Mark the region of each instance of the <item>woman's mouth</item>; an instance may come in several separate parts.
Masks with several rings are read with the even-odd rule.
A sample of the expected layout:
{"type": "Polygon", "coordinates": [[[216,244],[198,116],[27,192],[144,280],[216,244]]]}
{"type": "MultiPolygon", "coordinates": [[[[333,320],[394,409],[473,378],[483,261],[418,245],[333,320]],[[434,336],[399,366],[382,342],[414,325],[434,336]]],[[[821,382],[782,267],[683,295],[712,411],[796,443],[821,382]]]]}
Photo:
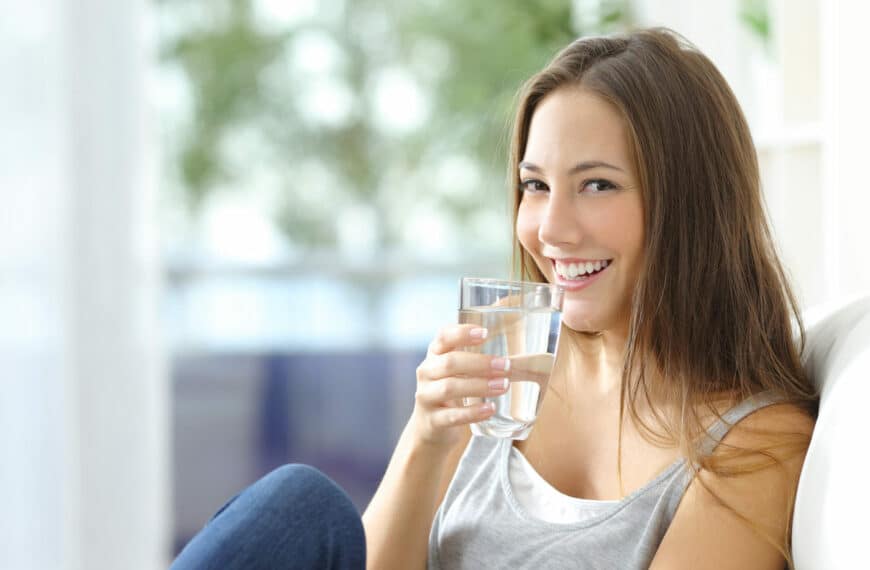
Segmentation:
{"type": "Polygon", "coordinates": [[[612,261],[612,259],[601,259],[599,260],[553,260],[554,267],[556,274],[561,281],[574,282],[582,282],[588,280],[606,269],[612,261]]]}

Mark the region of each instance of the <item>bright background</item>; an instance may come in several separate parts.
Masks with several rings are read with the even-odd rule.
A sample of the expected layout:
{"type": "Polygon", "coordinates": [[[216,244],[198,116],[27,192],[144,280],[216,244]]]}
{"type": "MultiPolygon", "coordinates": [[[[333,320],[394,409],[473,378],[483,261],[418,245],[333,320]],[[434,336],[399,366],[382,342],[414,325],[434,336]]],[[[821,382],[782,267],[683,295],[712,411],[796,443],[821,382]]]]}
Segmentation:
{"type": "Polygon", "coordinates": [[[742,102],[758,145],[766,198],[779,246],[805,307],[870,290],[870,265],[863,250],[870,241],[870,185],[864,171],[870,116],[863,34],[870,12],[866,2],[809,0],[624,1],[389,0],[53,0],[13,4],[4,0],[0,32],[0,487],[8,492],[0,518],[0,567],[7,569],[164,569],[173,555],[226,499],[270,469],[285,462],[313,463],[341,483],[361,509],[366,506],[412,405],[414,370],[436,328],[455,320],[457,280],[461,275],[506,276],[509,228],[504,169],[512,97],[520,83],[573,37],[639,25],[667,25],[687,36],[718,64],[742,102]]]}

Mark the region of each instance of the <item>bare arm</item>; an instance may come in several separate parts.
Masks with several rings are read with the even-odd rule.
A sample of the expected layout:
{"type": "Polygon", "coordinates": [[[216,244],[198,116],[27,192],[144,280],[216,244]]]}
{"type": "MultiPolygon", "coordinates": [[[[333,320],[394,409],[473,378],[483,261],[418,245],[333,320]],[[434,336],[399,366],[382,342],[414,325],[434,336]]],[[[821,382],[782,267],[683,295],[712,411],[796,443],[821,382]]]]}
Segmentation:
{"type": "Polygon", "coordinates": [[[367,546],[367,567],[381,569],[425,569],[428,550],[428,540],[435,513],[442,501],[470,435],[470,430],[466,430],[467,434],[447,455],[415,444],[410,430],[407,426],[401,437],[379,488],[363,515],[367,546]]]}
{"type": "MultiPolygon", "coordinates": [[[[651,565],[651,570],[748,570],[783,570],[786,561],[779,551],[750,528],[735,515],[717,503],[696,479],[687,490],[651,565]]],[[[733,477],[714,476],[702,470],[699,477],[727,503],[754,522],[767,534],[781,541],[785,538],[790,525],[789,505],[792,501],[806,451],[790,457],[781,457],[783,465],[733,477]]],[[[752,414],[733,428],[722,442],[744,447],[761,448],[765,442],[743,428],[756,428],[810,435],[815,423],[794,406],[774,405],[752,414]]]]}
{"type": "Polygon", "coordinates": [[[417,388],[414,411],[400,438],[383,479],[363,516],[366,539],[368,568],[382,570],[399,569],[404,570],[425,569],[427,561],[428,539],[434,516],[441,502],[470,436],[469,424],[490,417],[493,412],[491,407],[462,407],[462,398],[498,395],[506,391],[502,382],[498,388],[490,387],[489,382],[506,375],[503,362],[493,364],[493,356],[458,351],[459,347],[480,343],[483,339],[471,337],[472,325],[455,325],[442,330],[430,346],[427,357],[417,370],[417,388]]]}

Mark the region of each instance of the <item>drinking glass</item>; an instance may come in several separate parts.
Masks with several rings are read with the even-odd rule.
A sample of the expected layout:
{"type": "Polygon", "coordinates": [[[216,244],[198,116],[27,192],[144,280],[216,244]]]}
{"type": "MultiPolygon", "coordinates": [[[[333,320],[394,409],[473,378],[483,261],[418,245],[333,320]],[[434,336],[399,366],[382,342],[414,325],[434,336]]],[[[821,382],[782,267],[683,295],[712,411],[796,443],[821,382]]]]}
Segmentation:
{"type": "Polygon", "coordinates": [[[495,403],[495,414],[488,419],[471,425],[472,432],[477,435],[523,440],[527,438],[536,420],[542,397],[546,390],[555,357],[560,329],[564,289],[552,284],[473,278],[461,279],[460,293],[459,322],[477,325],[488,329],[488,334],[483,344],[462,349],[510,359],[509,388],[505,394],[495,397],[462,399],[466,406],[491,402],[495,403]]]}

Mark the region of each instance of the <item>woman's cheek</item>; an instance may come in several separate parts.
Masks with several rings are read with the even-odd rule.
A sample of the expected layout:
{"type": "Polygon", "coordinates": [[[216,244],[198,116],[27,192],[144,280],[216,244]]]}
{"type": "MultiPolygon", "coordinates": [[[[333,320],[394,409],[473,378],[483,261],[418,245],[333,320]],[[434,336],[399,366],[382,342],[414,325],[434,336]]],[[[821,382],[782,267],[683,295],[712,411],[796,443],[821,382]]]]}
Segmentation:
{"type": "Polygon", "coordinates": [[[533,254],[537,253],[538,247],[538,225],[536,222],[536,218],[528,206],[521,203],[518,212],[516,226],[517,235],[521,244],[528,252],[533,254]]]}

